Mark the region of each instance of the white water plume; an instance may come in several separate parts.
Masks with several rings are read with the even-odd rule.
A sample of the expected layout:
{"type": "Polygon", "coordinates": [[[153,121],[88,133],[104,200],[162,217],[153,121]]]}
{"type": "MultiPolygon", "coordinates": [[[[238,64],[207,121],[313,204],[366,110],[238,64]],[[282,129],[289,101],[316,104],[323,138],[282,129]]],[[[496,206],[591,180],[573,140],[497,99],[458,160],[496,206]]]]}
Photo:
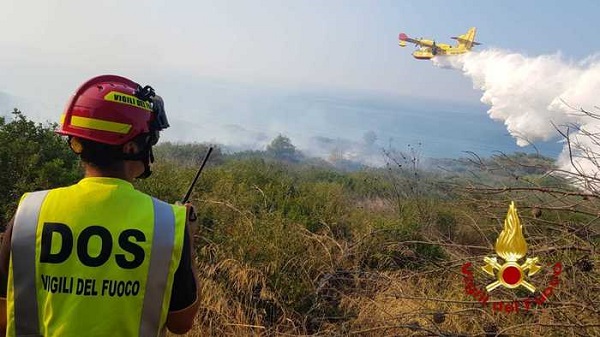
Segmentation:
{"type": "Polygon", "coordinates": [[[600,118],[594,114],[599,113],[600,97],[600,57],[594,56],[579,62],[567,61],[559,54],[532,57],[497,49],[491,49],[478,52],[471,52],[458,57],[434,58],[434,64],[440,67],[460,70],[473,81],[474,87],[483,91],[481,101],[490,107],[488,114],[492,119],[502,121],[519,146],[525,146],[538,141],[545,141],[561,138],[561,132],[570,139],[565,144],[557,163],[560,169],[577,175],[585,175],[593,180],[600,175],[600,162],[595,158],[600,156],[600,118]]]}

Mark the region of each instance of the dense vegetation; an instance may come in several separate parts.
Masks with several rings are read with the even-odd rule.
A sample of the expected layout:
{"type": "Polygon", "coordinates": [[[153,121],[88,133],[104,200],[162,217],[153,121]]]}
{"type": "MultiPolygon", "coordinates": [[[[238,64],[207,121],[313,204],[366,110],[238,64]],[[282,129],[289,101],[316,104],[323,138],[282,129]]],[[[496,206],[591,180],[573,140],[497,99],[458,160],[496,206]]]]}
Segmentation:
{"type": "Polygon", "coordinates": [[[21,195],[25,192],[46,189],[71,183],[77,180],[81,175],[77,158],[68,147],[65,141],[56,135],[53,131],[57,125],[44,125],[28,120],[19,110],[15,109],[12,114],[12,119],[8,121],[0,115],[0,223],[6,223],[12,215],[21,195]]]}
{"type": "MultiPolygon", "coordinates": [[[[201,309],[193,335],[327,335],[394,336],[600,335],[600,295],[597,251],[599,240],[598,215],[600,211],[599,196],[572,189],[559,177],[551,176],[552,160],[535,155],[517,154],[426,162],[415,153],[402,153],[388,149],[382,152],[388,160],[387,167],[338,170],[336,164],[304,157],[285,136],[277,137],[265,151],[227,154],[217,149],[191,197],[201,220],[195,236],[201,291],[201,309]],[[538,287],[536,297],[550,281],[553,263],[560,262],[564,265],[559,284],[547,302],[518,314],[497,313],[465,294],[461,267],[466,261],[481,267],[485,256],[494,256],[494,243],[502,227],[510,199],[516,201],[529,249],[528,256],[538,256],[544,269],[527,279],[538,287]]],[[[51,132],[54,126],[34,124],[17,112],[12,121],[0,122],[0,139],[4,145],[0,153],[0,209],[5,220],[12,214],[19,195],[27,190],[57,186],[77,181],[81,173],[65,142],[51,132]]],[[[139,189],[172,203],[182,198],[207,147],[202,144],[164,144],[157,146],[153,177],[135,183],[139,189]]],[[[510,301],[531,296],[527,291],[498,288],[490,301],[510,301]]],[[[479,288],[494,281],[476,266],[473,271],[479,288]]]]}

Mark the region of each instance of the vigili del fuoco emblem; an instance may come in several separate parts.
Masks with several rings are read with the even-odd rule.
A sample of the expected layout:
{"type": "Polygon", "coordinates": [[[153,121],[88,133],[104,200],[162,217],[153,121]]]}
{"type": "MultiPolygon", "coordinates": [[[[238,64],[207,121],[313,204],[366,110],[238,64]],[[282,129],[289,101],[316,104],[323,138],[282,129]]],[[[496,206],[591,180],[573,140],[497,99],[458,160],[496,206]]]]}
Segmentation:
{"type": "Polygon", "coordinates": [[[511,202],[507,215],[504,222],[504,227],[496,241],[495,248],[497,255],[504,260],[501,264],[496,257],[484,257],[485,266],[481,267],[486,273],[497,278],[497,280],[487,285],[485,289],[489,292],[500,286],[512,289],[522,286],[533,293],[536,289],[534,285],[530,283],[526,280],[526,275],[529,277],[537,273],[542,267],[538,265],[539,257],[529,257],[521,264],[518,262],[527,254],[527,244],[522,232],[522,226],[520,222],[514,202],[511,202]]]}

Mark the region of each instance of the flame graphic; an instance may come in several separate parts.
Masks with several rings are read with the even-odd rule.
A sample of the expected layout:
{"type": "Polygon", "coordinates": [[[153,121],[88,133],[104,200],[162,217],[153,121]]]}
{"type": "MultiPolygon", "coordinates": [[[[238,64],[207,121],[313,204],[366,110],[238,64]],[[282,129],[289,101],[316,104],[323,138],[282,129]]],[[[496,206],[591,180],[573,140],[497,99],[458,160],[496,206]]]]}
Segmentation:
{"type": "Polygon", "coordinates": [[[511,202],[504,224],[504,228],[497,239],[495,247],[497,254],[507,262],[516,262],[527,254],[527,244],[522,232],[522,226],[520,222],[514,202],[511,202]]]}

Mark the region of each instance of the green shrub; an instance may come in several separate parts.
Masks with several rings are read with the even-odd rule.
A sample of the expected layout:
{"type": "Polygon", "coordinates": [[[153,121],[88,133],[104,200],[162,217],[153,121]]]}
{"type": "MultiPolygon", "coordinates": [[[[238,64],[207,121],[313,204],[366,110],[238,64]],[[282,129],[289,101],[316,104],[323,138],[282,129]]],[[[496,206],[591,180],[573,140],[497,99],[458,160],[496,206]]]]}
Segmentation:
{"type": "Polygon", "coordinates": [[[6,223],[14,213],[18,202],[21,195],[26,192],[53,188],[72,184],[78,181],[82,176],[82,172],[78,163],[78,158],[70,149],[65,140],[55,133],[56,124],[45,125],[31,121],[17,109],[15,109],[11,120],[7,122],[5,118],[0,117],[0,170],[0,223],[6,223]]]}

